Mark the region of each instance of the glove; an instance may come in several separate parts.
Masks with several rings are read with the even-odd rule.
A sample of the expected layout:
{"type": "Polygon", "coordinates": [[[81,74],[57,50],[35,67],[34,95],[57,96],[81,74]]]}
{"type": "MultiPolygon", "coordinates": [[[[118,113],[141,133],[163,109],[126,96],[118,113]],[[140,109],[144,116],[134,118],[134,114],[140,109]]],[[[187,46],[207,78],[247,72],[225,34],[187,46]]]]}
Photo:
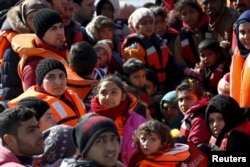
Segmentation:
{"type": "Polygon", "coordinates": [[[203,79],[202,75],[198,72],[191,68],[185,68],[184,71],[184,73],[186,76],[194,78],[200,81],[204,80],[203,79]]]}

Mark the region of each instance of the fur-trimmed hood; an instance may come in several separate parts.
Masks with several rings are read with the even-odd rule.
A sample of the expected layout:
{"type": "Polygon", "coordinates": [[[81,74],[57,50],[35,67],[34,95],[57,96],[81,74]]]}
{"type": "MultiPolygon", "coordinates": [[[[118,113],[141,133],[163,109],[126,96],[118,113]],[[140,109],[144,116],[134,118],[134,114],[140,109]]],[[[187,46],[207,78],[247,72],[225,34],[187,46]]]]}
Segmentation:
{"type": "Polygon", "coordinates": [[[97,13],[100,13],[100,11],[99,11],[101,7],[103,4],[103,2],[110,2],[114,9],[113,20],[116,20],[120,14],[120,7],[119,0],[100,0],[95,4],[97,4],[96,6],[96,10],[98,10],[97,13]]]}
{"type": "Polygon", "coordinates": [[[25,25],[22,19],[21,14],[20,8],[19,6],[15,6],[11,8],[7,13],[7,20],[9,23],[12,29],[13,30],[17,32],[18,33],[29,33],[30,31],[30,30],[27,25],[25,25]]]}

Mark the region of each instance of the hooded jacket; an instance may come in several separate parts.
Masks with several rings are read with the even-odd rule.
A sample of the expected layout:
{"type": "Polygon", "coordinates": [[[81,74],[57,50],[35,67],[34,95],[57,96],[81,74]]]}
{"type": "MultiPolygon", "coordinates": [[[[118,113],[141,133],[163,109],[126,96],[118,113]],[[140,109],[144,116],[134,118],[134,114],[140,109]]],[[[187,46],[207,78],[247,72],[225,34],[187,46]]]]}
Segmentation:
{"type": "MultiPolygon", "coordinates": [[[[13,70],[13,69],[17,69],[18,63],[20,59],[18,53],[14,52],[10,44],[3,52],[3,57],[1,73],[2,73],[2,80],[3,92],[3,96],[5,100],[9,100],[16,97],[22,93],[23,91],[22,87],[21,80],[19,77],[17,70],[13,70]]],[[[24,24],[21,18],[21,12],[19,6],[17,6],[10,9],[7,14],[7,18],[3,24],[1,31],[3,32],[5,31],[9,31],[9,32],[18,34],[21,33],[26,33],[30,32],[29,28],[24,24]]]]}
{"type": "Polygon", "coordinates": [[[207,129],[211,132],[210,128],[209,127],[209,114],[216,112],[221,113],[223,117],[225,124],[224,128],[221,131],[219,135],[216,140],[215,144],[221,148],[223,150],[229,151],[250,152],[250,122],[245,119],[243,115],[243,110],[240,108],[238,103],[231,97],[227,95],[221,94],[213,97],[210,101],[207,107],[205,116],[206,124],[207,129]]]}

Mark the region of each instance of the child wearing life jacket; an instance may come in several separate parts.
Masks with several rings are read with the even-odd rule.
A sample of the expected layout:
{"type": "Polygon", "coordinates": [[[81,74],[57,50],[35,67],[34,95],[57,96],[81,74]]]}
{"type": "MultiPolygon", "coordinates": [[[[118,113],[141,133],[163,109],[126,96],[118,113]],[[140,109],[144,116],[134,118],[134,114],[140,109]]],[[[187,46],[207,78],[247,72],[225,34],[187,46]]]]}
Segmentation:
{"type": "Polygon", "coordinates": [[[203,95],[204,93],[201,85],[197,80],[191,79],[187,79],[182,82],[178,87],[177,85],[176,91],[178,103],[179,108],[184,115],[184,119],[182,121],[180,129],[181,136],[182,136],[188,141],[190,141],[196,145],[202,144],[206,144],[209,142],[210,136],[211,136],[209,132],[206,128],[204,116],[206,107],[207,107],[208,101],[203,95]]]}
{"type": "Polygon", "coordinates": [[[91,104],[91,111],[110,118],[115,122],[119,134],[122,140],[121,149],[121,159],[123,163],[127,165],[129,161],[131,156],[134,152],[136,150],[133,146],[133,141],[132,137],[133,131],[137,129],[140,124],[146,121],[146,119],[134,112],[130,110],[130,106],[132,102],[131,98],[129,97],[124,84],[120,79],[120,78],[113,75],[108,76],[101,80],[97,87],[97,95],[92,99],[91,104]]]}
{"type": "Polygon", "coordinates": [[[228,57],[229,56],[224,56],[218,41],[214,39],[204,39],[198,46],[199,53],[200,57],[200,61],[197,67],[196,67],[201,73],[203,77],[203,87],[205,91],[207,91],[213,95],[217,95],[217,86],[219,81],[223,76],[225,73],[229,71],[229,62],[227,62],[226,57],[228,57]]]}
{"type": "Polygon", "coordinates": [[[244,116],[243,112],[244,110],[240,108],[236,100],[227,95],[221,94],[217,95],[210,100],[207,107],[206,112],[205,118],[206,122],[206,126],[210,133],[212,134],[213,140],[210,140],[210,145],[213,146],[211,149],[217,148],[217,152],[219,150],[226,151],[232,153],[239,153],[243,154],[248,155],[250,154],[250,122],[244,116]],[[217,146],[218,147],[214,147],[214,145],[217,146]]]}
{"type": "Polygon", "coordinates": [[[133,155],[128,166],[129,167],[143,167],[148,166],[161,167],[165,166],[170,167],[175,167],[181,164],[181,163],[189,158],[190,154],[188,150],[189,146],[185,144],[175,143],[170,133],[170,128],[164,124],[156,120],[150,120],[140,125],[135,134],[135,138],[138,148],[138,149],[133,155]]]}
{"type": "Polygon", "coordinates": [[[180,0],[175,4],[175,9],[179,14],[183,22],[183,27],[180,31],[180,33],[177,37],[175,41],[175,48],[174,55],[176,58],[178,62],[186,64],[189,68],[194,68],[196,63],[200,62],[198,51],[198,44],[203,40],[208,38],[212,38],[212,34],[209,32],[208,27],[208,23],[209,19],[207,15],[205,14],[197,1],[198,0],[180,0]]]}
{"type": "Polygon", "coordinates": [[[173,85],[169,85],[169,80],[173,80],[173,78],[167,76],[171,73],[179,74],[183,74],[197,78],[199,78],[199,74],[190,69],[186,68],[185,64],[180,64],[176,62],[174,57],[171,54],[165,42],[154,32],[155,26],[155,20],[153,12],[149,9],[145,8],[139,8],[133,12],[129,18],[129,26],[135,33],[128,36],[124,41],[122,47],[122,56],[125,61],[131,58],[135,58],[139,59],[144,63],[146,67],[155,71],[157,76],[160,89],[165,91],[173,89],[173,85]]]}

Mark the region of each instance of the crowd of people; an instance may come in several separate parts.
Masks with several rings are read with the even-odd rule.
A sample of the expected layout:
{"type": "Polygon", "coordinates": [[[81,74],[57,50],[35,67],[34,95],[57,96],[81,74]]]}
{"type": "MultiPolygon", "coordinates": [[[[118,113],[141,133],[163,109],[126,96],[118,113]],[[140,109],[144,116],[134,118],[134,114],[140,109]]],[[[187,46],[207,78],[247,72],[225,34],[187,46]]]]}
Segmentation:
{"type": "Polygon", "coordinates": [[[1,73],[0,116],[0,166],[7,167],[47,167],[85,166],[98,167],[115,167],[175,166],[192,164],[195,159],[193,148],[205,157],[201,165],[196,160],[197,166],[208,165],[207,158],[215,151],[222,151],[237,155],[250,155],[250,123],[249,119],[250,95],[250,82],[248,78],[250,43],[250,0],[156,0],[155,3],[147,2],[141,7],[136,8],[133,4],[117,0],[19,0],[6,3],[0,13],[0,62],[1,73]]]}

